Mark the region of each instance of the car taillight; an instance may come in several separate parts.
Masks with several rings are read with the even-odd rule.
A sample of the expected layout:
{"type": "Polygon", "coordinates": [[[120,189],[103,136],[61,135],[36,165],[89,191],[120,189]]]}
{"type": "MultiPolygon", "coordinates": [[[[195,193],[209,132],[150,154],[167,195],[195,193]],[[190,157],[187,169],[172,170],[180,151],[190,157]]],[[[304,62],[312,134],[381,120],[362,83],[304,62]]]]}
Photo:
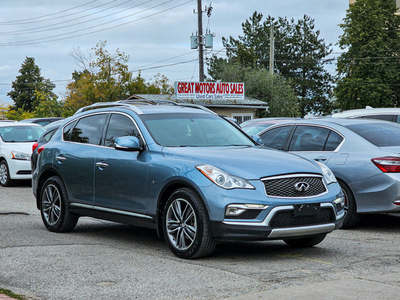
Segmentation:
{"type": "Polygon", "coordinates": [[[400,173],[400,157],[379,157],[381,158],[376,158],[370,160],[383,172],[388,173],[400,173]]]}
{"type": "Polygon", "coordinates": [[[39,147],[37,152],[38,152],[39,155],[45,148],[45,146],[43,145],[39,147]]]}
{"type": "Polygon", "coordinates": [[[32,152],[37,148],[39,144],[36,142],[32,145],[32,152]]]}

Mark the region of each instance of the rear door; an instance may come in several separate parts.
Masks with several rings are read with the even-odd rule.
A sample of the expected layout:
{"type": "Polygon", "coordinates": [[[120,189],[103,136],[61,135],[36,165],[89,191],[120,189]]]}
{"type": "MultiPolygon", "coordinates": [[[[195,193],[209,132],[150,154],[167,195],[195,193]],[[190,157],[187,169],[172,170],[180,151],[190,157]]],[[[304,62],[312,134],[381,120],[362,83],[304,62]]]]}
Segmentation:
{"type": "Polygon", "coordinates": [[[55,167],[61,176],[64,182],[68,192],[70,201],[75,202],[93,205],[94,201],[94,172],[95,160],[100,146],[103,129],[108,115],[104,113],[99,113],[84,117],[64,127],[63,132],[63,142],[56,148],[55,155],[55,167]]]}

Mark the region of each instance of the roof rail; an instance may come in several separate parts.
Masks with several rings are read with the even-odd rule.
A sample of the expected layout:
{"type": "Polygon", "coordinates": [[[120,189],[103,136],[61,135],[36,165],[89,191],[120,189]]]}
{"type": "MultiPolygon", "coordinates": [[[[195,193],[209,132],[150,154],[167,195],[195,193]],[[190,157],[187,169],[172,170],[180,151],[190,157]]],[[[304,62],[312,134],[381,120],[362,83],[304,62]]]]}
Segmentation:
{"type": "Polygon", "coordinates": [[[169,100],[157,100],[139,99],[127,99],[125,100],[120,100],[115,102],[118,103],[123,103],[135,105],[135,104],[139,104],[156,105],[170,104],[173,105],[179,105],[179,104],[173,101],[169,100]]]}
{"type": "Polygon", "coordinates": [[[74,113],[76,114],[86,111],[94,109],[97,109],[109,107],[128,107],[140,114],[141,112],[140,110],[133,105],[128,104],[128,103],[108,102],[96,102],[98,103],[94,103],[88,106],[83,107],[79,109],[74,113]]]}
{"type": "Polygon", "coordinates": [[[98,102],[81,108],[76,111],[75,114],[94,109],[97,109],[109,107],[128,107],[137,113],[142,115],[142,111],[135,105],[170,105],[195,108],[214,114],[218,115],[211,110],[201,105],[189,103],[178,103],[173,101],[167,100],[158,100],[136,99],[127,99],[125,100],[121,100],[113,102],[98,102]]]}

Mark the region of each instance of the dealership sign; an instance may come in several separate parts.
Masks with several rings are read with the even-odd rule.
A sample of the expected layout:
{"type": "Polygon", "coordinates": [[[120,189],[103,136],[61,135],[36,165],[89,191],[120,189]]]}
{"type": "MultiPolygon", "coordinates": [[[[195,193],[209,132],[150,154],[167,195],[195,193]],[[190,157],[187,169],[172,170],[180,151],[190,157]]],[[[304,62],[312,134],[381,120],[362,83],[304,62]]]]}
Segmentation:
{"type": "Polygon", "coordinates": [[[219,83],[211,82],[175,82],[175,90],[177,95],[177,99],[204,99],[208,100],[219,99],[244,99],[244,83],[229,83],[217,82],[219,83]]]}

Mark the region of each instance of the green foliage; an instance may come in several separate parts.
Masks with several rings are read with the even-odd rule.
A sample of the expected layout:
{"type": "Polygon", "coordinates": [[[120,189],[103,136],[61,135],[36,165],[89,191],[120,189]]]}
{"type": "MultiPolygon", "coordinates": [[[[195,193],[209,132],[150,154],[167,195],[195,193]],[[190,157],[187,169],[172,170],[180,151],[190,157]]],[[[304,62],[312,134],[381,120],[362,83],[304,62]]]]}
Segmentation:
{"type": "Polygon", "coordinates": [[[15,81],[12,82],[12,91],[9,92],[8,95],[15,103],[14,107],[16,110],[21,109],[28,112],[33,112],[35,108],[39,103],[39,101],[35,94],[36,91],[52,94],[52,90],[56,86],[47,79],[44,79],[41,75],[40,69],[35,63],[35,59],[31,57],[26,57],[26,60],[22,63],[21,68],[19,71],[20,74],[15,81]]]}
{"type": "Polygon", "coordinates": [[[297,97],[292,87],[282,76],[275,74],[269,74],[268,71],[260,68],[254,68],[243,66],[238,63],[229,63],[221,59],[216,59],[211,62],[216,64],[214,70],[218,70],[218,77],[215,79],[225,82],[244,82],[246,96],[255,98],[268,103],[269,108],[269,112],[259,117],[296,117],[300,115],[297,97]]]}
{"type": "MultiPolygon", "coordinates": [[[[326,64],[331,63],[332,59],[325,58],[331,53],[330,44],[326,45],[323,39],[319,37],[320,32],[315,30],[314,20],[305,15],[297,22],[293,19],[289,20],[281,17],[277,19],[269,16],[262,22],[263,17],[261,13],[254,12],[252,16],[242,24],[243,34],[236,39],[231,36],[227,39],[223,38],[223,43],[227,50],[227,63],[265,70],[269,69],[270,53],[270,30],[272,26],[274,33],[275,57],[274,64],[276,72],[285,78],[289,79],[298,97],[300,113],[304,115],[311,112],[319,114],[330,113],[331,109],[329,97],[331,89],[332,76],[324,68],[326,64]]],[[[212,79],[216,80],[224,61],[214,56],[209,62],[208,72],[212,79]]]]}
{"type": "Polygon", "coordinates": [[[26,111],[22,108],[17,108],[19,109],[11,109],[5,113],[7,119],[12,120],[18,121],[31,118],[34,118],[34,113],[26,111]]]}
{"type": "Polygon", "coordinates": [[[172,85],[167,78],[159,74],[154,77],[154,83],[146,83],[140,72],[136,78],[128,70],[128,66],[129,56],[117,49],[115,54],[110,54],[106,49],[106,41],[101,41],[91,50],[94,50],[94,59],[85,57],[79,49],[75,49],[71,54],[84,71],[79,72],[75,71],[72,75],[73,81],[67,87],[67,94],[65,100],[65,108],[64,115],[72,115],[78,108],[98,102],[108,102],[125,99],[134,94],[152,94],[169,93],[173,90],[172,85]]]}
{"type": "Polygon", "coordinates": [[[339,76],[335,90],[336,105],[339,110],[362,108],[368,105],[374,107],[383,107],[398,106],[400,98],[400,37],[399,33],[400,23],[400,17],[396,15],[396,2],[389,0],[357,0],[348,10],[344,22],[341,26],[344,32],[339,41],[339,46],[346,51],[338,58],[337,69],[339,76]]]}
{"type": "Polygon", "coordinates": [[[62,117],[63,115],[63,110],[64,106],[62,102],[58,100],[56,96],[52,94],[37,91],[36,94],[37,99],[39,100],[39,104],[36,108],[34,112],[34,117],[38,118],[45,117],[62,117]]]}

